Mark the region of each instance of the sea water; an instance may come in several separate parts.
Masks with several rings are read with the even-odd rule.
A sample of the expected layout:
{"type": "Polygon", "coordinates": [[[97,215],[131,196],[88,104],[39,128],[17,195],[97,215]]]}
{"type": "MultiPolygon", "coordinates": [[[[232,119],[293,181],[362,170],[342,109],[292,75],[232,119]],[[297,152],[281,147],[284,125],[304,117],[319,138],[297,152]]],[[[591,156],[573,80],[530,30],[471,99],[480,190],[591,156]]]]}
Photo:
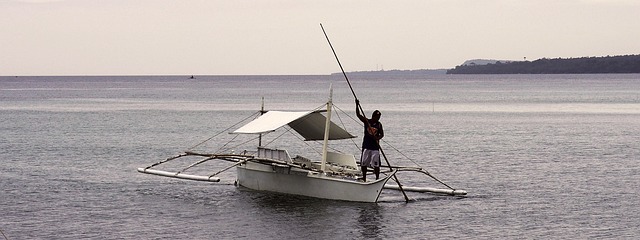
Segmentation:
{"type": "MultiPolygon", "coordinates": [[[[462,239],[581,239],[594,238],[634,239],[640,237],[640,163],[640,75],[446,75],[351,77],[351,83],[367,115],[377,108],[381,111],[385,131],[384,148],[392,165],[420,166],[450,186],[468,191],[465,197],[410,193],[411,202],[406,203],[400,192],[384,190],[379,203],[351,203],[252,191],[234,186],[235,170],[224,172],[220,184],[172,179],[137,173],[136,168],[145,167],[196,146],[202,151],[215,150],[216,144],[206,140],[260,109],[263,96],[265,108],[271,110],[307,110],[316,108],[327,100],[330,84],[334,90],[333,100],[340,112],[355,115],[354,97],[342,76],[198,76],[193,80],[185,76],[19,77],[0,77],[0,229],[8,239],[405,239],[457,238],[462,239]]],[[[424,175],[400,175],[399,180],[407,186],[444,187],[424,175]]],[[[347,122],[347,129],[360,136],[362,128],[347,122]]],[[[212,173],[230,164],[222,163],[207,172],[212,173]]],[[[351,122],[349,116],[336,121],[351,122]]]]}

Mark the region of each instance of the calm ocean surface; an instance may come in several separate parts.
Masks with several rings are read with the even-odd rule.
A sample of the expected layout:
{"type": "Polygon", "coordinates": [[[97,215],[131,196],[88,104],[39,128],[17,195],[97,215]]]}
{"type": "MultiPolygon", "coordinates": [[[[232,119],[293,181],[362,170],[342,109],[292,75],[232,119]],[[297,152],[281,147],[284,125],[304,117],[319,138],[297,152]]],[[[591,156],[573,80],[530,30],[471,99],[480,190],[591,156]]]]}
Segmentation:
{"type": "MultiPolygon", "coordinates": [[[[183,152],[258,110],[263,96],[267,110],[308,110],[319,106],[327,99],[329,84],[333,84],[335,105],[353,115],[354,105],[350,90],[341,76],[205,76],[192,80],[182,76],[150,77],[0,77],[0,229],[8,239],[402,239],[639,239],[640,232],[640,74],[626,75],[442,75],[351,78],[352,84],[368,116],[375,109],[381,109],[387,142],[449,185],[470,192],[465,198],[413,193],[408,195],[414,200],[407,204],[398,192],[385,189],[378,204],[338,202],[251,191],[233,186],[235,170],[223,173],[220,184],[171,179],[136,173],[137,169],[183,152]]],[[[400,176],[400,181],[411,186],[441,186],[421,176],[400,176]]],[[[413,163],[389,148],[387,154],[393,165],[409,165],[413,163]]],[[[360,134],[360,127],[351,132],[360,134]]]]}

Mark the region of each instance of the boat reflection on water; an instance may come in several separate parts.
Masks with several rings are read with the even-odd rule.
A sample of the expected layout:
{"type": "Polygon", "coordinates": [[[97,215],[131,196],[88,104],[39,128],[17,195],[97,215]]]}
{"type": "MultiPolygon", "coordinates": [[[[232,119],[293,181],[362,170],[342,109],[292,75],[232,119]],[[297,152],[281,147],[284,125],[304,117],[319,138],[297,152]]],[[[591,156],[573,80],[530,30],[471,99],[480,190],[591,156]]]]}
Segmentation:
{"type": "Polygon", "coordinates": [[[379,239],[383,237],[382,232],[383,232],[381,227],[383,215],[380,212],[380,205],[374,204],[364,204],[359,208],[358,226],[360,235],[364,239],[379,239]]]}

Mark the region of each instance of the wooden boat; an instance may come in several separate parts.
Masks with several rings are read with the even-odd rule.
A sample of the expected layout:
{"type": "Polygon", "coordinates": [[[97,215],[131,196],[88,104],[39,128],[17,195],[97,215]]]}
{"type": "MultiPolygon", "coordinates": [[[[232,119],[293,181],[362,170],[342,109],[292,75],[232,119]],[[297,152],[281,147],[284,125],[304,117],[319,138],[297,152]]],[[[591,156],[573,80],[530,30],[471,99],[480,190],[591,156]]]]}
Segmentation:
{"type": "Polygon", "coordinates": [[[281,128],[287,127],[293,130],[306,141],[323,141],[321,159],[315,161],[302,156],[291,157],[287,150],[268,148],[259,144],[255,151],[243,151],[239,154],[231,153],[208,154],[189,152],[161,161],[145,168],[138,168],[138,172],[161,176],[191,180],[216,182],[220,181],[218,174],[235,167],[237,171],[236,182],[239,186],[260,191],[265,191],[327,199],[360,202],[377,202],[383,189],[392,189],[404,191],[428,192],[452,195],[465,195],[466,191],[450,189],[422,188],[407,188],[403,189],[402,185],[384,185],[400,171],[422,171],[429,176],[428,172],[419,168],[397,167],[391,167],[389,171],[384,172],[379,180],[364,182],[358,179],[361,175],[360,168],[353,154],[328,151],[328,141],[337,141],[354,138],[348,131],[331,121],[332,109],[332,100],[331,93],[324,110],[300,111],[260,111],[264,114],[232,132],[234,134],[249,134],[260,135],[269,133],[281,128]],[[197,175],[184,173],[188,170],[210,160],[221,160],[233,162],[233,164],[210,175],[197,175]],[[188,166],[180,171],[167,171],[156,169],[158,165],[186,156],[198,156],[204,158],[188,166]]]}

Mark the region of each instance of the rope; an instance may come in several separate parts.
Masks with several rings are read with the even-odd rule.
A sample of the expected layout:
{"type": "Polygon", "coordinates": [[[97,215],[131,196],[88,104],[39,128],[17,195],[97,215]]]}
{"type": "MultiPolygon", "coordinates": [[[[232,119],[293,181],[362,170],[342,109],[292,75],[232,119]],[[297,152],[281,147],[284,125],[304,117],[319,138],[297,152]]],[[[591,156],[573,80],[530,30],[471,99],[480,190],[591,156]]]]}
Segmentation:
{"type": "Polygon", "coordinates": [[[240,135],[238,134],[236,134],[233,138],[223,145],[217,150],[214,152],[218,153],[222,153],[222,150],[233,141],[240,135]]]}
{"type": "MultiPolygon", "coordinates": [[[[349,117],[355,122],[355,119],[350,115],[346,113],[346,112],[335,105],[334,104],[334,108],[335,108],[341,112],[345,115],[349,117]]],[[[355,138],[351,138],[350,140],[359,151],[363,151],[362,150],[359,145],[355,142],[355,138]]],[[[341,117],[340,118],[340,114],[336,114],[341,123],[343,128],[346,129],[346,126],[343,121],[341,117]]]]}
{"type": "MultiPolygon", "coordinates": [[[[233,150],[232,149],[247,143],[255,140],[259,138],[259,136],[252,138],[244,142],[242,142],[238,144],[228,148],[227,149],[233,150]]],[[[222,149],[221,149],[218,152],[222,153],[222,149]]],[[[231,142],[227,142],[229,143],[225,144],[226,145],[231,142]]]]}
{"type": "Polygon", "coordinates": [[[0,233],[2,234],[5,239],[5,240],[9,240],[8,239],[2,230],[0,228],[0,233]]]}
{"type": "Polygon", "coordinates": [[[252,117],[256,117],[254,116],[257,115],[260,113],[259,111],[255,113],[240,121],[227,128],[211,137],[187,149],[188,150],[192,150],[197,147],[207,142],[221,134],[233,128],[239,124],[243,122],[252,117]]]}
{"type": "Polygon", "coordinates": [[[381,139],[386,145],[390,147],[401,155],[408,160],[414,164],[418,167],[424,170],[424,168],[418,164],[418,163],[396,148],[395,147],[384,140],[381,139]]]}
{"type": "MultiPolygon", "coordinates": [[[[321,152],[316,149],[318,148],[314,148],[309,142],[310,141],[305,141],[300,135],[296,134],[291,134],[294,136],[299,140],[305,144],[309,149],[321,155],[321,152]]],[[[285,132],[290,132],[290,127],[289,129],[285,132]]]]}

